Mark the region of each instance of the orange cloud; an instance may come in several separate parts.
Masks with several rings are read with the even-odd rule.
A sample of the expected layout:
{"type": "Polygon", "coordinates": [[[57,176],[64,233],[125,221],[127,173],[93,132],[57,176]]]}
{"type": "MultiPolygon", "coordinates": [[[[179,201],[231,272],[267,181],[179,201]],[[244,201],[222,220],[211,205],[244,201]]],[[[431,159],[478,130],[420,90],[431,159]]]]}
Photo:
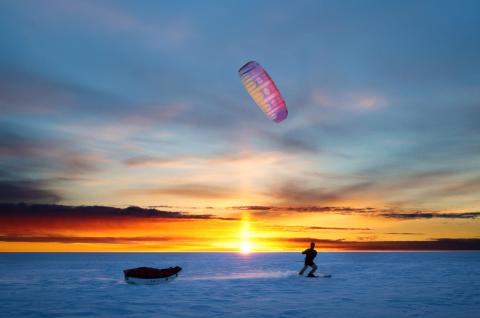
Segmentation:
{"type": "Polygon", "coordinates": [[[393,216],[394,221],[382,215],[373,218],[364,216],[364,213],[377,213],[370,208],[364,210],[346,207],[288,207],[248,206],[225,209],[221,215],[203,213],[203,211],[219,212],[221,210],[204,208],[195,213],[176,211],[175,207],[167,207],[170,211],[139,207],[119,208],[99,206],[76,206],[8,204],[0,204],[0,251],[237,251],[241,250],[266,251],[292,251],[301,249],[312,240],[318,242],[320,249],[331,250],[406,250],[477,249],[480,245],[475,238],[475,226],[469,231],[463,228],[463,238],[459,238],[452,232],[453,239],[440,238],[429,238],[426,233],[414,232],[421,228],[412,224],[395,227],[390,223],[401,224],[412,222],[435,222],[434,219],[462,220],[476,218],[478,214],[431,213],[411,216],[405,213],[405,218],[393,216]],[[274,214],[268,218],[255,214],[256,211],[274,214]],[[362,226],[339,226],[359,224],[358,217],[362,217],[362,226]],[[387,240],[392,234],[396,240],[387,240]],[[402,229],[412,229],[412,233],[402,229]],[[405,236],[410,239],[402,241],[405,236]]]}

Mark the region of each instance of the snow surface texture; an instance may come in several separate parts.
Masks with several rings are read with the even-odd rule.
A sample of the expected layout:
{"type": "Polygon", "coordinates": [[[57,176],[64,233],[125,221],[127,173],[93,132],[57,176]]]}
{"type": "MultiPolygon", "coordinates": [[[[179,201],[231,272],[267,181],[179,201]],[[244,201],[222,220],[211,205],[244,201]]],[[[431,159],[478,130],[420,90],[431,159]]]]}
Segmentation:
{"type": "Polygon", "coordinates": [[[316,260],[319,267],[318,273],[333,274],[333,278],[320,278],[312,279],[298,276],[297,272],[302,266],[302,255],[298,253],[263,253],[246,255],[230,253],[96,253],[0,254],[0,317],[7,317],[204,317],[479,317],[480,307],[480,252],[441,253],[320,253],[316,260]],[[123,269],[141,266],[167,267],[181,265],[184,269],[176,280],[165,284],[150,286],[129,285],[123,281],[123,269]]]}

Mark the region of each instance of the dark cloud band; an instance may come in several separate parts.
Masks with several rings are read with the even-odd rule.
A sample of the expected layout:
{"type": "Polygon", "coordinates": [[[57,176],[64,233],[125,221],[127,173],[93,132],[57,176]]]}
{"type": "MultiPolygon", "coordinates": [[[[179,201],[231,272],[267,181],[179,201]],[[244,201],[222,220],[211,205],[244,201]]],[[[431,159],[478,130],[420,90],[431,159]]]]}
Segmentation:
{"type": "Polygon", "coordinates": [[[77,218],[81,220],[85,220],[91,218],[111,218],[112,220],[116,218],[149,218],[172,219],[208,219],[231,220],[237,220],[234,218],[226,218],[220,217],[210,214],[189,214],[184,212],[166,211],[150,208],[144,208],[131,206],[126,208],[121,208],[101,206],[73,206],[40,204],[36,205],[20,204],[0,204],[0,218],[7,217],[16,219],[38,217],[77,218]]]}

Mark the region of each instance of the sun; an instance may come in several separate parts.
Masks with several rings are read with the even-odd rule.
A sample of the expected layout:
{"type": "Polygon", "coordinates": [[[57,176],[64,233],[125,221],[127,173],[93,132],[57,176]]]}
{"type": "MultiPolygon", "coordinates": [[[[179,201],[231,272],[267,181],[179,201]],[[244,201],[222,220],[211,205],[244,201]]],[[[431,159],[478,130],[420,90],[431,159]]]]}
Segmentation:
{"type": "Polygon", "coordinates": [[[241,238],[240,249],[243,254],[247,254],[251,252],[252,248],[252,245],[250,241],[250,217],[248,213],[244,213],[242,216],[242,224],[240,234],[241,238]]]}
{"type": "Polygon", "coordinates": [[[252,248],[252,246],[250,242],[245,240],[246,241],[242,241],[240,245],[241,252],[244,254],[247,254],[251,252],[252,248]]]}

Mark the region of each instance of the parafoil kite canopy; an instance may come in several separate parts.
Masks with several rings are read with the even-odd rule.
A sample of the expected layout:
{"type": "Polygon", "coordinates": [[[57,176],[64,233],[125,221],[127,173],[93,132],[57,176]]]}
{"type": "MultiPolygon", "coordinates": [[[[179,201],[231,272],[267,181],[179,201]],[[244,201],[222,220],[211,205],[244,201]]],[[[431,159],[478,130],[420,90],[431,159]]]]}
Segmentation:
{"type": "Polygon", "coordinates": [[[250,61],[244,65],[239,69],[239,75],[247,91],[255,102],[268,117],[275,122],[279,123],[280,122],[287,118],[288,110],[286,104],[274,82],[262,66],[258,63],[254,61],[250,61]]]}

